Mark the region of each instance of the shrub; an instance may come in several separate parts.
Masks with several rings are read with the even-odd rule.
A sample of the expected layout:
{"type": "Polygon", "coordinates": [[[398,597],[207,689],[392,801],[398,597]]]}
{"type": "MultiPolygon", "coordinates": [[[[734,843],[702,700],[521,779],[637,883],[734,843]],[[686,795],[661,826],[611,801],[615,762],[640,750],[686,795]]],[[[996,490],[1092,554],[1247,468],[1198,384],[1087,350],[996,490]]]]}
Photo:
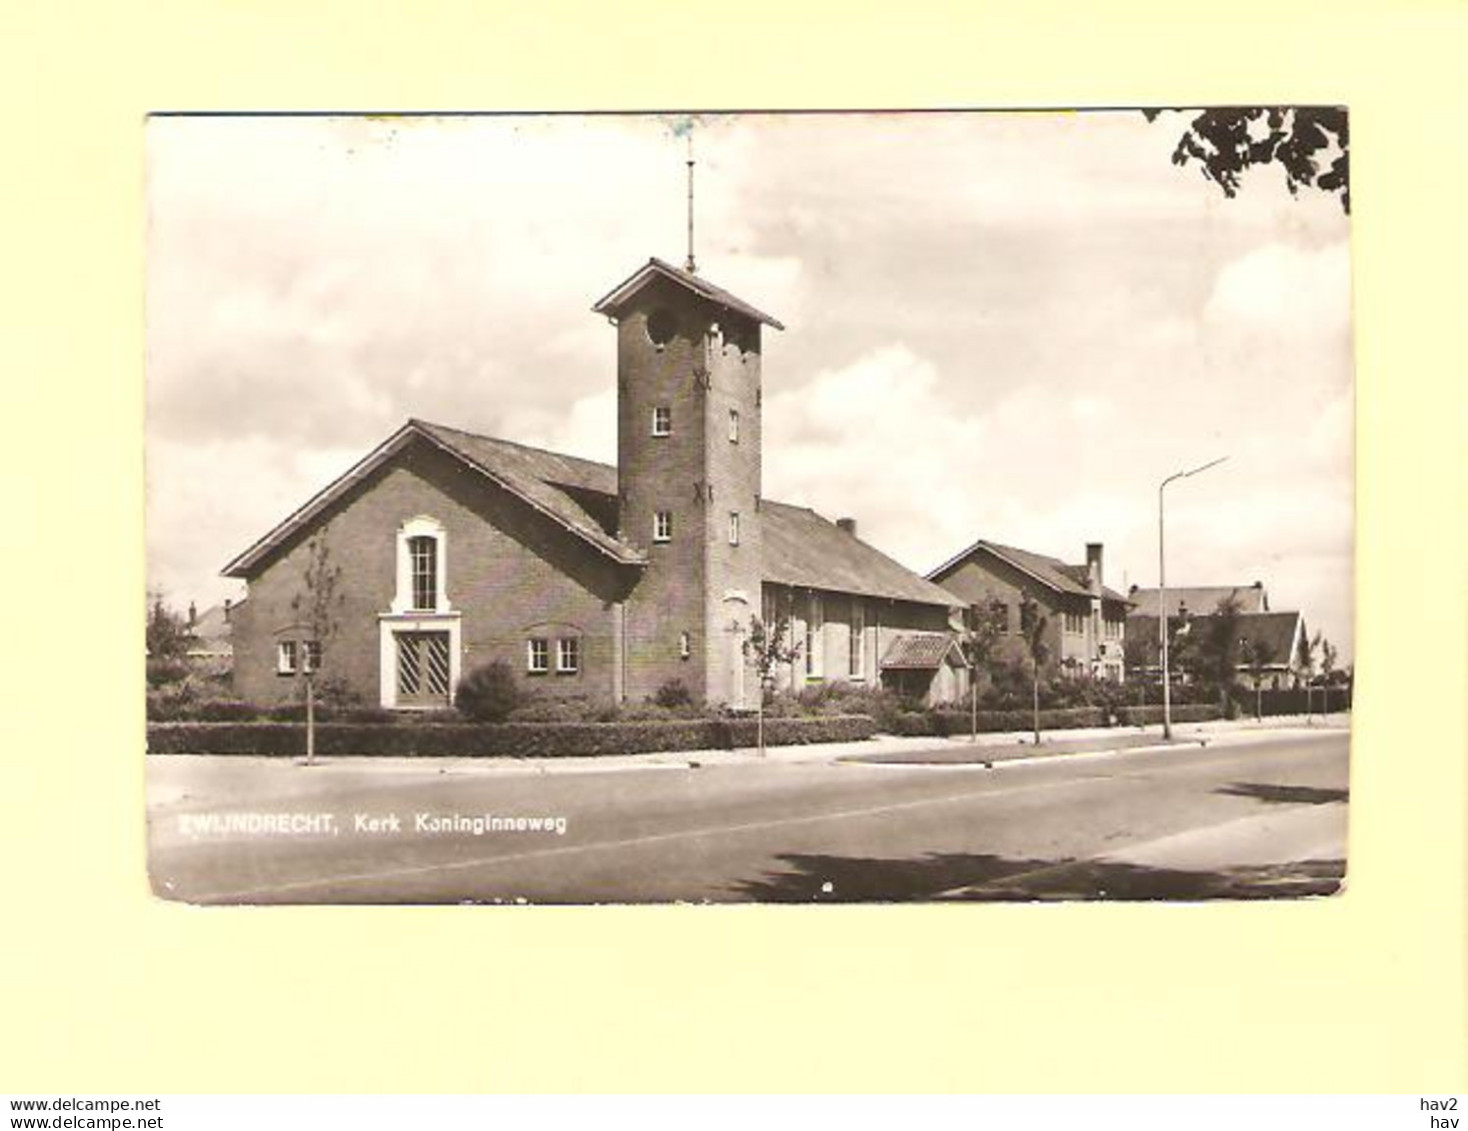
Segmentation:
{"type": "Polygon", "coordinates": [[[148,687],[155,688],[182,682],[190,675],[191,669],[186,659],[182,657],[162,656],[147,657],[145,668],[148,687]]]}
{"type": "Polygon", "coordinates": [[[681,678],[674,678],[663,683],[657,690],[652,698],[654,703],[661,707],[671,709],[692,706],[694,702],[692,693],[681,678]]]}
{"type": "Polygon", "coordinates": [[[253,704],[238,699],[216,698],[202,700],[192,705],[187,712],[189,717],[203,721],[241,721],[257,718],[260,713],[258,708],[253,704]]]}
{"type": "Polygon", "coordinates": [[[583,697],[557,697],[547,696],[527,699],[514,708],[508,715],[508,721],[519,723],[571,723],[595,721],[596,708],[583,697]]]}
{"type": "Polygon", "coordinates": [[[502,722],[522,700],[523,694],[508,663],[497,660],[476,668],[462,678],[456,691],[455,706],[470,718],[483,722],[502,722]]]}
{"type": "Polygon", "coordinates": [[[346,708],[339,713],[341,721],[348,723],[367,725],[391,725],[397,721],[397,716],[390,710],[376,706],[355,706],[346,708]]]}
{"type": "MultiPolygon", "coordinates": [[[[263,710],[264,717],[274,722],[304,722],[306,717],[306,704],[298,701],[272,705],[263,710]]],[[[314,707],[313,714],[317,722],[331,721],[337,717],[338,712],[333,707],[317,702],[314,707]]]]}
{"type": "Polygon", "coordinates": [[[875,688],[832,681],[809,686],[796,694],[768,692],[765,697],[765,718],[804,718],[840,715],[864,715],[873,719],[878,731],[892,733],[895,717],[903,709],[900,697],[888,688],[875,688]]]}

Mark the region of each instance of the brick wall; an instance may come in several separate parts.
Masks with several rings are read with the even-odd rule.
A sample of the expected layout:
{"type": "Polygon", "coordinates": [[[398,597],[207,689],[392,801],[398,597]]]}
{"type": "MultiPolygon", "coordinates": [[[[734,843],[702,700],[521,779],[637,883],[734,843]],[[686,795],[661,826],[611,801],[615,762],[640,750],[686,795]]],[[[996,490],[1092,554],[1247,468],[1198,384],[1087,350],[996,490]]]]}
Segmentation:
{"type": "Polygon", "coordinates": [[[760,573],[760,533],[756,510],[760,490],[759,325],[718,308],[673,282],[650,282],[617,323],[620,538],[646,551],[650,562],[628,608],[628,698],[651,696],[665,681],[679,679],[707,702],[737,702],[740,688],[752,694],[753,681],[739,647],[742,631],[757,608],[760,573]],[[648,319],[658,310],[673,315],[675,331],[662,345],[649,338],[648,319]],[[654,514],[670,511],[674,528],[670,543],[653,542],[654,514]],[[665,436],[653,435],[653,413],[661,405],[671,410],[671,433],[665,436]],[[729,545],[729,512],[740,513],[740,544],[729,545]],[[729,409],[739,411],[739,442],[729,442],[729,409]],[[687,632],[691,655],[681,656],[680,637],[687,632]]]}
{"type": "MultiPolygon", "coordinates": [[[[527,685],[546,693],[611,698],[614,657],[614,605],[624,599],[636,574],[602,557],[598,551],[426,443],[417,442],[397,456],[336,505],[313,529],[325,528],[331,561],[341,567],[338,631],[328,643],[321,676],[342,680],[367,703],[379,702],[380,615],[388,611],[397,587],[397,531],[404,521],[423,514],[445,528],[447,601],[461,614],[461,672],[496,659],[505,659],[527,685]],[[581,670],[575,675],[528,676],[524,641],[530,633],[573,634],[581,638],[581,670]]],[[[294,634],[291,600],[300,591],[311,529],[286,544],[249,582],[249,597],[234,621],[235,689],[241,697],[264,703],[286,700],[295,694],[295,681],[275,675],[275,644],[282,634],[294,634]]]]}
{"type": "Polygon", "coordinates": [[[815,638],[821,654],[820,674],[807,674],[804,647],[812,591],[773,584],[764,585],[764,608],[790,620],[792,640],[802,644],[802,653],[794,665],[784,665],[775,677],[776,690],[795,693],[810,685],[828,681],[857,683],[875,687],[880,682],[880,659],[900,634],[918,632],[947,633],[950,627],[948,609],[894,600],[821,591],[823,626],[815,638]],[[864,613],[864,645],[861,651],[862,672],[855,676],[849,667],[853,602],[859,603],[864,613]]]}
{"type": "Polygon", "coordinates": [[[648,285],[638,306],[623,313],[617,327],[619,534],[623,541],[644,551],[650,561],[627,609],[627,698],[637,700],[652,694],[664,683],[678,678],[697,696],[705,684],[703,603],[702,498],[704,422],[700,394],[692,378],[700,352],[703,320],[697,301],[684,289],[661,281],[648,285]],[[678,320],[675,335],[661,349],[648,338],[648,315],[656,309],[670,310],[678,320]],[[673,538],[667,543],[653,542],[654,513],[665,509],[673,514],[673,538]],[[652,437],[653,409],[660,404],[671,409],[671,435],[652,437]],[[689,633],[692,654],[680,657],[680,634],[689,633]]]}

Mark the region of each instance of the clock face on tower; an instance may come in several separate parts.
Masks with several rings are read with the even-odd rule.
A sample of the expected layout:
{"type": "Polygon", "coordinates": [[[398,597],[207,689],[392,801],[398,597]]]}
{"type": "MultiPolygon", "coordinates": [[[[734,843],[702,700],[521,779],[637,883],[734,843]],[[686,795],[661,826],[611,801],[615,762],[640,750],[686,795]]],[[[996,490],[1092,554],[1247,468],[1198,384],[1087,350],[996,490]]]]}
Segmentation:
{"type": "Polygon", "coordinates": [[[660,347],[664,346],[673,338],[676,333],[678,325],[677,316],[670,310],[664,307],[659,307],[651,312],[647,319],[646,328],[648,337],[653,344],[660,347]]]}

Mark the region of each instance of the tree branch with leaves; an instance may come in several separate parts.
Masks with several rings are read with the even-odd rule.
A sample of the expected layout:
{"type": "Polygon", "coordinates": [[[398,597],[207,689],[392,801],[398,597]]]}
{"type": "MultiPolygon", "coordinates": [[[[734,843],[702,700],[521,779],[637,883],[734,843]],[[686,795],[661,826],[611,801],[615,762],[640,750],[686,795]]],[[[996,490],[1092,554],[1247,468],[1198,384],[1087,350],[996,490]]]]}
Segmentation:
{"type": "MultiPolygon", "coordinates": [[[[1349,120],[1346,106],[1257,106],[1253,107],[1220,107],[1188,112],[1193,114],[1173,153],[1172,162],[1180,167],[1195,165],[1207,179],[1219,185],[1227,198],[1235,198],[1241,187],[1243,173],[1254,167],[1276,165],[1284,171],[1287,190],[1294,196],[1304,187],[1338,196],[1344,211],[1350,213],[1349,172],[1349,120]]],[[[1149,121],[1158,119],[1165,110],[1143,110],[1149,121]]]]}

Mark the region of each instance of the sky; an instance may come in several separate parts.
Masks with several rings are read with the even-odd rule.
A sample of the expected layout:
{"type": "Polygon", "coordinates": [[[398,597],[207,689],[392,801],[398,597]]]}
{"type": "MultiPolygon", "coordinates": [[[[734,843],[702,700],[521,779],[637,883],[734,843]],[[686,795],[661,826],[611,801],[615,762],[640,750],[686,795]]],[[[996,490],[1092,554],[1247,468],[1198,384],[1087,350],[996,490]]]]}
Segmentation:
{"type": "MultiPolygon", "coordinates": [[[[859,521],[861,537],[922,574],[981,538],[1081,563],[1086,542],[1103,542],[1108,586],[1157,585],[1158,484],[1170,474],[1227,456],[1225,464],[1166,488],[1167,575],[1170,586],[1265,583],[1273,609],[1296,609],[1352,660],[1353,430],[1349,223],[1334,195],[1288,192],[1278,168],[1252,170],[1235,199],[1170,157],[1186,118],[1113,112],[699,116],[691,121],[696,164],[695,250],[700,274],[781,320],[788,329],[764,333],[764,495],[859,521]]],[[[686,254],[686,118],[610,116],[152,118],[148,125],[146,533],[149,587],[179,608],[245,594],[220,568],[411,417],[615,462],[615,331],[589,307],[653,255],[681,264],[686,254]]]]}

